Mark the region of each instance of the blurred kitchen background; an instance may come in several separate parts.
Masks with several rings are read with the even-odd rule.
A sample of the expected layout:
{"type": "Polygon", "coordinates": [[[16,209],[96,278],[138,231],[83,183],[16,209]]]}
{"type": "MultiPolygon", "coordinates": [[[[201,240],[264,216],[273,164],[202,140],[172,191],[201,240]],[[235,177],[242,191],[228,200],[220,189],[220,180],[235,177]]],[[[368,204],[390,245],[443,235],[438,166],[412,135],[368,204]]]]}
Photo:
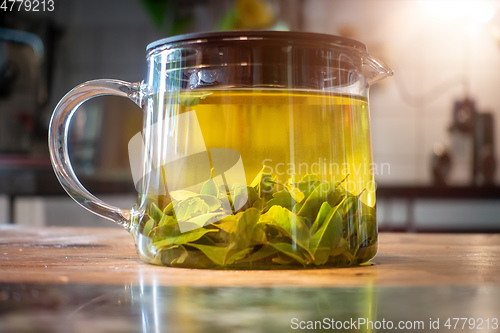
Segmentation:
{"type": "MultiPolygon", "coordinates": [[[[395,72],[395,76],[374,86],[370,93],[373,149],[377,172],[377,207],[381,230],[408,231],[500,231],[500,172],[497,167],[500,151],[500,0],[268,0],[76,0],[66,1],[54,0],[54,12],[0,12],[0,223],[15,223],[31,225],[113,226],[74,203],[62,190],[51,169],[47,147],[47,125],[56,103],[77,84],[96,78],[115,78],[134,82],[143,79],[146,67],[145,50],[147,44],[163,37],[186,32],[240,29],[268,29],[318,32],[345,36],[363,41],[372,55],[384,60],[395,72]]],[[[131,179],[127,151],[128,140],[141,129],[142,113],[131,101],[114,97],[101,97],[84,104],[73,120],[71,132],[71,158],[82,183],[104,200],[127,209],[135,203],[136,194],[131,179]]]]}

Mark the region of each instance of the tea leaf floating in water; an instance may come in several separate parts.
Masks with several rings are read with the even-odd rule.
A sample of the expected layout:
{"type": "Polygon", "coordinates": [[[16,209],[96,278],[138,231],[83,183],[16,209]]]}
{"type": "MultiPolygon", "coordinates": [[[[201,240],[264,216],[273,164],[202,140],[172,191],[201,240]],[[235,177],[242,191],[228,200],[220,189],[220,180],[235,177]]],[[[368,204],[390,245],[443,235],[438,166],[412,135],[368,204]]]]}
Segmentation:
{"type": "Polygon", "coordinates": [[[185,92],[179,94],[179,104],[180,104],[186,107],[190,107],[198,105],[199,101],[204,99],[208,96],[212,94],[211,92],[185,92]]]}
{"type": "Polygon", "coordinates": [[[202,187],[200,194],[185,191],[179,195],[172,194],[173,201],[163,208],[152,203],[139,229],[152,240],[152,244],[157,250],[159,263],[169,266],[188,267],[267,268],[271,265],[284,267],[301,266],[348,266],[364,262],[376,253],[377,231],[375,209],[363,203],[360,199],[361,193],[354,195],[342,187],[343,181],[330,182],[322,181],[316,175],[306,175],[299,182],[282,184],[274,181],[274,177],[261,171],[250,185],[234,184],[230,190],[210,178],[202,187]],[[222,202],[228,196],[235,201],[246,199],[236,207],[243,207],[237,213],[222,202]],[[190,231],[184,232],[178,227],[183,224],[193,225],[190,231]]]}

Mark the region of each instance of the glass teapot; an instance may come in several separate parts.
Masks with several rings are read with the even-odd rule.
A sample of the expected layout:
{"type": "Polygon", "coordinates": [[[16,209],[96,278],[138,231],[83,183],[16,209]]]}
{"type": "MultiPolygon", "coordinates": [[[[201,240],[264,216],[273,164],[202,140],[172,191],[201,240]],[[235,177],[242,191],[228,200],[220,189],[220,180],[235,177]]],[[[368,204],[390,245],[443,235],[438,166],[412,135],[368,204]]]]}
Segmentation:
{"type": "Polygon", "coordinates": [[[154,42],[147,47],[148,70],[145,81],[132,83],[115,80],[95,80],[81,84],[68,93],[56,107],[50,124],[49,147],[54,170],[63,187],[74,200],[88,210],[121,225],[133,235],[139,256],[148,263],[176,267],[258,269],[285,269],[358,265],[373,259],[377,250],[377,233],[375,187],[372,166],[368,95],[371,84],[393,73],[388,67],[368,54],[363,44],[343,37],[310,33],[263,31],[235,31],[191,34],[171,37],[154,42]],[[133,179],[139,194],[136,205],[130,210],[113,207],[90,194],[78,180],[69,160],[67,138],[71,118],[80,105],[88,99],[103,95],[116,95],[129,98],[142,108],[144,114],[143,131],[132,138],[129,144],[129,155],[133,179]]]}

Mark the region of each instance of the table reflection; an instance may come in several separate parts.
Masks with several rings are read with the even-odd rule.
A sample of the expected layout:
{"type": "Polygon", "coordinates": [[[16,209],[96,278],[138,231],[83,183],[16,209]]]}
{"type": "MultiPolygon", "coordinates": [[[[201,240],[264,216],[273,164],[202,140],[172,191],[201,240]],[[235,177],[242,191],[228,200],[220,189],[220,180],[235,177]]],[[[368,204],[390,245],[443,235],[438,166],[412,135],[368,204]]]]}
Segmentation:
{"type": "MultiPolygon", "coordinates": [[[[425,330],[429,330],[430,320],[439,318],[442,329],[446,318],[451,317],[495,318],[500,308],[500,286],[485,286],[392,288],[367,286],[352,288],[340,288],[274,287],[270,288],[218,287],[171,287],[159,286],[152,283],[124,286],[51,284],[0,284],[0,332],[90,332],[95,331],[130,332],[279,332],[307,330],[321,332],[328,331],[338,322],[358,322],[357,326],[336,331],[367,332],[386,331],[369,325],[370,321],[374,323],[407,321],[412,323],[423,322],[425,330]],[[364,319],[367,325],[359,325],[359,319],[364,319]],[[317,325],[312,330],[310,325],[317,325]]],[[[480,330],[484,332],[494,332],[492,328],[480,330]]],[[[473,332],[466,328],[460,332],[473,332]]],[[[398,332],[411,332],[404,329],[398,332]]]]}

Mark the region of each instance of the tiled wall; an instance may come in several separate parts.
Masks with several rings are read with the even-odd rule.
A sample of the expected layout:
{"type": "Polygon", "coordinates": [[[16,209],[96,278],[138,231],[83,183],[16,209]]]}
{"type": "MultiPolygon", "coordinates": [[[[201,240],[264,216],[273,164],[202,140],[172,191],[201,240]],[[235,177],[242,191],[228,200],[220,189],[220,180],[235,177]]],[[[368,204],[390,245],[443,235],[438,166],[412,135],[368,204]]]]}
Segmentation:
{"type": "Polygon", "coordinates": [[[118,79],[134,82],[142,80],[146,69],[145,54],[146,45],[163,36],[154,30],[146,14],[139,1],[131,0],[108,0],[104,1],[92,0],[74,0],[62,3],[63,8],[59,11],[58,22],[63,26],[65,31],[61,41],[57,62],[54,91],[52,104],[54,105],[68,90],[85,81],[99,78],[118,79]]]}

